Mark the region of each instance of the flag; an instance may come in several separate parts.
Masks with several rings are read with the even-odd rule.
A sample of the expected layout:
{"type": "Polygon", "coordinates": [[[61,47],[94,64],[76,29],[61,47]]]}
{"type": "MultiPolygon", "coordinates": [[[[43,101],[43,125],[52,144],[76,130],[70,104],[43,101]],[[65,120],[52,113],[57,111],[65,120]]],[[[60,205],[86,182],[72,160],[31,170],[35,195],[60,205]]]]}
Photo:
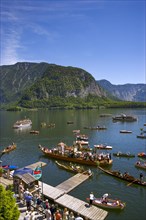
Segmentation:
{"type": "Polygon", "coordinates": [[[42,170],[40,166],[37,166],[33,172],[33,175],[37,181],[38,180],[41,178],[42,174],[42,170]]]}

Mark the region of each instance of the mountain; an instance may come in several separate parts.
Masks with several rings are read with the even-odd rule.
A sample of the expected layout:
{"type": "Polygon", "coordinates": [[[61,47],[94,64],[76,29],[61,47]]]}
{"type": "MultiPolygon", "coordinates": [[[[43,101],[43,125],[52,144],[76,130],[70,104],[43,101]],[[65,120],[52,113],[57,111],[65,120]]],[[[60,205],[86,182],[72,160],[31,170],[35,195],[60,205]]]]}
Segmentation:
{"type": "Polygon", "coordinates": [[[100,80],[96,81],[98,85],[99,85],[107,91],[107,92],[121,100],[129,101],[140,102],[146,102],[146,84],[127,84],[129,83],[122,85],[114,85],[112,84],[108,81],[104,79],[105,80],[100,80]]]}
{"type": "Polygon", "coordinates": [[[0,79],[1,83],[0,94],[0,104],[6,104],[15,102],[19,102],[19,105],[32,107],[33,106],[42,107],[42,103],[46,103],[45,106],[50,104],[53,100],[58,99],[60,103],[62,98],[63,102],[72,98],[78,98],[82,99],[92,96],[100,98],[107,98],[106,92],[97,84],[93,76],[89,73],[82,69],[73,67],[66,67],[53,64],[43,63],[34,63],[24,62],[22,63],[17,63],[13,65],[8,65],[0,66],[0,79]]]}

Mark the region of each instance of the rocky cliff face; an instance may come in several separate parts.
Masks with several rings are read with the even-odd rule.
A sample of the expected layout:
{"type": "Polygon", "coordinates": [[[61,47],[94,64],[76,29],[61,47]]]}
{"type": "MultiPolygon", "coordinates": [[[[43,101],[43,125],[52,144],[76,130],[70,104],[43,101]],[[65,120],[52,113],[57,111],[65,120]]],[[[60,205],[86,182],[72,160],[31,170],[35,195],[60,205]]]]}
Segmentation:
{"type": "Polygon", "coordinates": [[[115,85],[111,84],[109,81],[105,80],[98,80],[97,83],[107,91],[114,96],[122,100],[129,101],[146,102],[146,84],[133,84],[115,85]]]}
{"type": "Polygon", "coordinates": [[[13,65],[4,66],[0,66],[0,79],[1,83],[0,94],[0,103],[8,103],[13,102],[19,100],[23,97],[23,99],[31,100],[36,99],[45,99],[53,96],[70,97],[68,96],[79,97],[83,98],[91,94],[96,96],[103,97],[107,95],[97,84],[94,78],[87,72],[79,68],[69,67],[65,67],[53,64],[43,63],[33,63],[25,62],[23,63],[17,63],[13,65]]]}

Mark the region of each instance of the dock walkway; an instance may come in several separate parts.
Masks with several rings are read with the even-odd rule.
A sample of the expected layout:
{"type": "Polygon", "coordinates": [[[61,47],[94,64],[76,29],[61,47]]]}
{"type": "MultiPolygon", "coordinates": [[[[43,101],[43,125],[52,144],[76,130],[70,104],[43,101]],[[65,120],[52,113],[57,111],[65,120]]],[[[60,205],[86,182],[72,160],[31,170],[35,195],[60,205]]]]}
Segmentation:
{"type": "Polygon", "coordinates": [[[55,202],[60,205],[66,207],[76,213],[78,213],[84,217],[89,219],[92,220],[104,220],[106,217],[108,213],[108,212],[103,210],[103,209],[98,208],[95,206],[91,206],[91,207],[85,202],[74,197],[67,194],[64,194],[64,195],[57,199],[55,202]]]}
{"type": "Polygon", "coordinates": [[[91,207],[85,202],[81,200],[67,194],[69,192],[77,186],[79,185],[89,178],[89,176],[79,173],[69,179],[60,184],[55,187],[53,187],[40,181],[39,180],[39,185],[42,189],[42,194],[46,197],[52,200],[56,203],[61,206],[66,207],[76,213],[78,213],[82,216],[89,219],[90,220],[104,220],[108,214],[108,212],[95,206],[91,206],[91,207]]]}
{"type": "Polygon", "coordinates": [[[69,192],[77,186],[79,185],[89,178],[89,177],[88,175],[84,175],[84,174],[79,173],[75,175],[62,183],[56,186],[56,188],[62,190],[66,193],[67,193],[69,192]]]}

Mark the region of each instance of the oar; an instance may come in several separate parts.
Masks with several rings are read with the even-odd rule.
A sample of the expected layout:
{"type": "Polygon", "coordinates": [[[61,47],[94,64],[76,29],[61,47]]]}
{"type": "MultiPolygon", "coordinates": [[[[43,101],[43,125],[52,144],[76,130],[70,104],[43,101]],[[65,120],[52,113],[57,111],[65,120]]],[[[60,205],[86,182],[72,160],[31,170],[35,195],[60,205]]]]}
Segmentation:
{"type": "Polygon", "coordinates": [[[126,185],[128,186],[132,185],[136,180],[137,182],[137,179],[133,181],[126,185]]]}

